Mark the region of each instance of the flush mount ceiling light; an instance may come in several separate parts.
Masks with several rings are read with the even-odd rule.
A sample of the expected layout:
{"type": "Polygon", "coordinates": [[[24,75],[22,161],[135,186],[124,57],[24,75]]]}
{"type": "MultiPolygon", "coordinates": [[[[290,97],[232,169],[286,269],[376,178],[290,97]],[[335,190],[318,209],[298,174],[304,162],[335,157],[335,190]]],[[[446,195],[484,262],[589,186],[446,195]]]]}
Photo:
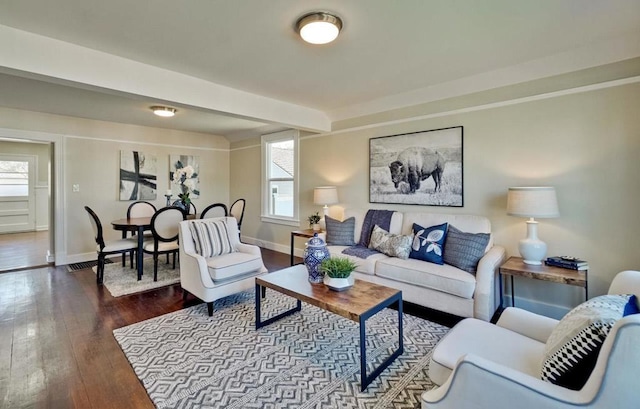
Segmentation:
{"type": "Polygon", "coordinates": [[[151,109],[155,115],[163,117],[170,117],[174,116],[177,111],[177,109],[169,107],[161,106],[153,106],[149,109],[151,109]]]}
{"type": "Polygon", "coordinates": [[[342,20],[337,16],[324,12],[313,12],[303,16],[297,21],[296,26],[297,31],[304,41],[313,44],[324,44],[329,43],[336,39],[342,27],[342,20]]]}

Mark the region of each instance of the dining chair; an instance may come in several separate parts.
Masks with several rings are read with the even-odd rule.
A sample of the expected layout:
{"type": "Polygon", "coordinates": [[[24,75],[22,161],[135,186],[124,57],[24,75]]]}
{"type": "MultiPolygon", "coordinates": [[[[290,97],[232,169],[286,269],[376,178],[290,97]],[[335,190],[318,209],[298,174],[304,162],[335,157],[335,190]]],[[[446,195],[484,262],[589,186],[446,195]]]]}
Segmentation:
{"type": "Polygon", "coordinates": [[[242,198],[238,199],[230,206],[229,211],[230,216],[236,217],[238,227],[238,231],[239,239],[241,236],[241,228],[245,209],[245,205],[246,201],[242,198]]]}
{"type": "MultiPolygon", "coordinates": [[[[152,217],[157,210],[155,206],[151,203],[144,201],[137,201],[130,204],[127,210],[127,219],[133,218],[152,217]]],[[[151,231],[146,231],[143,238],[151,238],[151,231]]],[[[122,260],[122,264],[124,268],[125,265],[125,256],[123,253],[122,260]]],[[[123,230],[122,234],[122,238],[126,238],[127,232],[123,230]]],[[[133,268],[133,255],[131,255],[130,258],[131,267],[133,268]]],[[[132,236],[135,240],[135,234],[132,233],[132,236]]]]}
{"type": "Polygon", "coordinates": [[[103,285],[105,259],[107,255],[118,254],[135,253],[138,244],[134,241],[129,239],[122,239],[105,242],[103,235],[103,228],[99,218],[93,210],[87,206],[84,207],[89,214],[91,225],[95,235],[96,249],[98,254],[97,277],[97,285],[103,285]]]}
{"type": "Polygon", "coordinates": [[[173,254],[173,270],[176,266],[176,256],[179,250],[178,237],[179,222],[186,220],[186,215],[179,207],[165,207],[154,214],[151,220],[151,224],[152,240],[147,240],[144,245],[144,252],[153,255],[154,263],[154,281],[157,281],[158,258],[160,254],[173,254]]]}
{"type": "Polygon", "coordinates": [[[228,216],[228,210],[226,205],[222,203],[215,203],[206,207],[202,212],[200,218],[202,219],[216,217],[224,217],[228,216]]]}

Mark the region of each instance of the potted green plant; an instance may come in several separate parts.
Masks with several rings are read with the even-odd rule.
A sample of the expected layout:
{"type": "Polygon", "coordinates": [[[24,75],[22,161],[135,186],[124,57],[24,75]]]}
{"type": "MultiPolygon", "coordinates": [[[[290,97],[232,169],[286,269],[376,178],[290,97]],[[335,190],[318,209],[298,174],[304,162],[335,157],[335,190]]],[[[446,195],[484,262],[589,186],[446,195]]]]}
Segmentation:
{"type": "Polygon", "coordinates": [[[309,216],[308,219],[310,227],[315,231],[321,230],[320,229],[319,223],[321,219],[321,217],[319,216],[319,212],[316,212],[316,213],[309,216]]]}
{"type": "Polygon", "coordinates": [[[324,284],[332,290],[337,291],[343,291],[353,286],[354,284],[354,279],[351,273],[356,269],[356,264],[348,258],[342,257],[331,257],[322,261],[320,269],[325,275],[324,278],[324,284]]]}

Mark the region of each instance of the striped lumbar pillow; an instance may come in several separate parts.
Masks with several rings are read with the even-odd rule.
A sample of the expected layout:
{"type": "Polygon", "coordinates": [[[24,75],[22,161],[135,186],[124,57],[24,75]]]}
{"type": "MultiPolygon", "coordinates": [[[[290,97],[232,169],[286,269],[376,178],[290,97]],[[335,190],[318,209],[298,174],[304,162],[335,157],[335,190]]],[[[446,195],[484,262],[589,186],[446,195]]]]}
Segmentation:
{"type": "Polygon", "coordinates": [[[204,257],[212,257],[233,252],[235,251],[230,243],[228,228],[225,220],[218,220],[214,221],[192,221],[189,225],[196,249],[196,252],[204,257]]]}

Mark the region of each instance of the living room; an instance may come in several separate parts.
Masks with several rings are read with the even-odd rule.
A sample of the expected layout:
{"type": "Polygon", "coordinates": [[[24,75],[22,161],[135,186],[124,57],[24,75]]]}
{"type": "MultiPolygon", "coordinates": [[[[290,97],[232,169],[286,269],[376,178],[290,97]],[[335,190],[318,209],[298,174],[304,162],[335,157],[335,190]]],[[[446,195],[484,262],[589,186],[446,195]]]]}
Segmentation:
{"type": "MultiPolygon", "coordinates": [[[[195,202],[196,206],[243,197],[248,201],[241,232],[243,241],[288,254],[291,230],[307,227],[306,216],[322,209],[312,201],[315,186],[337,186],[338,202],[329,208],[330,216],[341,218],[344,210],[352,208],[481,215],[489,218],[494,242],[504,247],[508,255],[518,255],[518,241],[525,236],[525,219],[507,215],[507,189],[514,186],[554,186],[557,192],[560,217],[540,220],[539,237],[547,243],[549,255],[572,255],[589,261],[589,298],[605,294],[617,272],[640,267],[640,259],[633,239],[640,228],[640,219],[634,216],[640,204],[640,191],[637,176],[640,172],[640,59],[639,32],[640,8],[635,2],[615,1],[608,5],[567,1],[534,16],[559,35],[564,24],[550,13],[575,17],[561,46],[511,58],[511,66],[485,63],[485,70],[464,71],[454,58],[444,59],[433,50],[430,62],[443,79],[447,70],[466,74],[438,83],[425,80],[419,91],[405,86],[403,103],[385,105],[396,91],[347,105],[350,95],[316,93],[319,101],[335,101],[335,109],[326,109],[328,125],[312,115],[322,110],[300,106],[298,118],[293,103],[241,109],[229,102],[212,101],[185,86],[188,81],[178,72],[164,72],[173,85],[161,93],[151,66],[133,67],[136,60],[101,52],[102,63],[116,64],[111,77],[98,70],[93,78],[85,77],[95,66],[74,72],[69,67],[96,56],[83,46],[29,25],[24,8],[15,24],[0,18],[3,97],[0,104],[0,138],[53,143],[53,188],[55,264],[60,265],[95,259],[95,246],[83,206],[90,205],[107,221],[122,217],[130,203],[117,200],[119,160],[121,150],[142,150],[163,158],[175,153],[200,156],[202,193],[195,202]],[[31,93],[58,96],[62,106],[65,93],[87,105],[102,107],[94,94],[97,88],[109,88],[113,98],[128,99],[142,112],[159,100],[179,106],[176,116],[195,120],[200,109],[274,126],[266,134],[286,128],[299,129],[299,224],[295,226],[262,221],[262,135],[244,131],[228,137],[193,127],[179,128],[161,119],[138,122],[122,120],[107,110],[96,116],[49,110],[26,97],[31,93]],[[373,138],[459,126],[463,126],[463,207],[444,207],[369,203],[369,140],[373,138]],[[78,58],[45,67],[44,60],[56,58],[43,52],[56,43],[59,54],[78,58]],[[578,18],[578,11],[608,22],[601,33],[578,18]],[[269,117],[266,111],[286,112],[269,117]]],[[[581,289],[519,279],[516,305],[558,319],[585,299],[581,289]]],[[[350,23],[358,34],[357,14],[338,2],[295,5],[284,2],[273,8],[295,17],[318,8],[336,9],[344,20],[344,36],[333,45],[349,40],[350,23]]],[[[298,42],[293,48],[317,63],[330,57],[331,48],[306,50],[298,42]]],[[[308,75],[309,87],[319,87],[333,80],[318,72],[308,75]]],[[[158,160],[158,175],[169,175],[169,161],[158,160]]],[[[407,20],[412,7],[428,15],[422,4],[402,5],[407,20]]],[[[159,193],[170,187],[168,177],[159,177],[159,193]]],[[[376,85],[377,79],[363,74],[359,81],[376,85]]],[[[166,200],[160,193],[154,203],[161,208],[166,200]]],[[[511,8],[514,23],[524,18],[511,8]]],[[[531,11],[524,1],[513,8],[531,11]]],[[[527,34],[542,35],[543,25],[527,34]]],[[[344,64],[330,58],[327,66],[344,64]]],[[[120,233],[109,230],[108,235],[116,239],[120,233]]],[[[494,2],[493,7],[506,6],[506,2],[494,2]]],[[[295,254],[303,254],[301,241],[295,254]]],[[[434,39],[420,37],[423,43],[434,39]]],[[[250,72],[259,77],[259,69],[250,72]]]]}

